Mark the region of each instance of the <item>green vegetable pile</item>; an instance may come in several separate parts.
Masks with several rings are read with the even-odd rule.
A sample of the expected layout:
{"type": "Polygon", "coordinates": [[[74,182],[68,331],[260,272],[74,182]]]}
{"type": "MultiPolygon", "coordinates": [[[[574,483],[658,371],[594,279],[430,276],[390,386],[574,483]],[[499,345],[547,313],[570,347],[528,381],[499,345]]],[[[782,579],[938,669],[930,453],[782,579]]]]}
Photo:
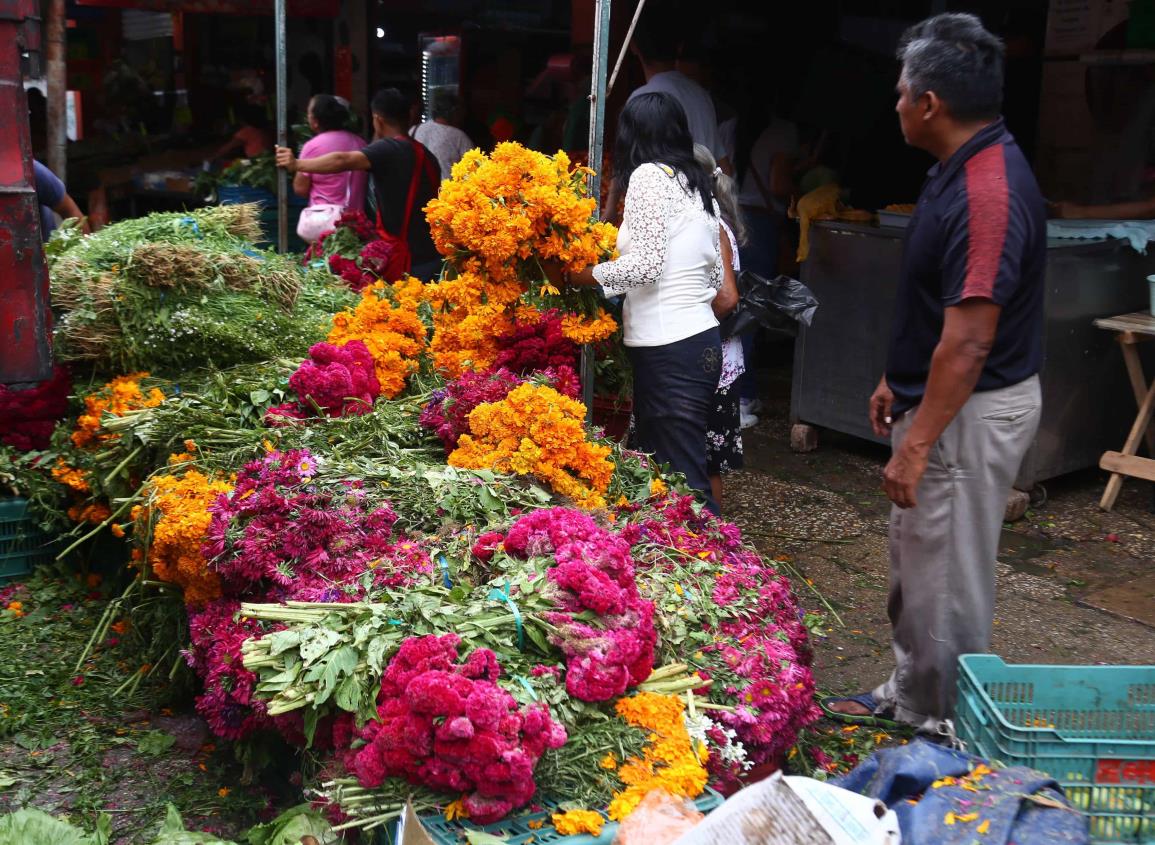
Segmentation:
{"type": "Polygon", "coordinates": [[[64,227],[48,245],[53,305],[56,312],[55,351],[60,360],[84,363],[99,371],[119,373],[141,370],[175,373],[202,366],[224,367],[285,356],[303,356],[311,345],[324,339],[332,314],[354,301],[354,296],[324,272],[303,270],[290,258],[252,246],[262,236],[257,205],[216,206],[189,213],[156,214],[115,224],[83,239],[74,227],[64,227]]]}

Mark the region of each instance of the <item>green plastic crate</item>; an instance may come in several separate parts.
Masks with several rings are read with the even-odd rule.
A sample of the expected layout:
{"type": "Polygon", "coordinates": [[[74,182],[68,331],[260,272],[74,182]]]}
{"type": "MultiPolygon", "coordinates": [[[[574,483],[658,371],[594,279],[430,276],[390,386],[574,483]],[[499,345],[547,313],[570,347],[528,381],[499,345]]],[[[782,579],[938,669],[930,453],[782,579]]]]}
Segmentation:
{"type": "Polygon", "coordinates": [[[0,498],[0,584],[27,575],[38,564],[52,562],[57,552],[57,542],[38,528],[27,516],[27,500],[23,498],[0,498]]]}
{"type": "MultiPolygon", "coordinates": [[[[545,809],[539,812],[518,814],[488,826],[480,827],[472,825],[467,822],[448,821],[441,815],[422,816],[420,820],[423,826],[437,845],[463,845],[467,842],[465,830],[479,830],[504,838],[509,845],[526,845],[531,842],[535,845],[610,845],[617,831],[618,823],[607,821],[600,835],[596,837],[586,834],[566,836],[560,834],[551,826],[549,818],[552,812],[556,811],[559,802],[546,799],[540,802],[545,809]],[[533,829],[528,825],[532,823],[544,822],[539,829],[533,829]]],[[[724,799],[719,793],[707,787],[706,791],[696,799],[695,804],[700,811],[705,813],[720,805],[724,799]]]]}
{"type": "Polygon", "coordinates": [[[1103,666],[1007,665],[999,656],[974,654],[960,656],[956,731],[972,753],[1012,765],[1025,765],[1045,772],[1060,782],[1072,803],[1087,814],[1092,841],[1099,843],[1155,843],[1155,666],[1103,666]]]}

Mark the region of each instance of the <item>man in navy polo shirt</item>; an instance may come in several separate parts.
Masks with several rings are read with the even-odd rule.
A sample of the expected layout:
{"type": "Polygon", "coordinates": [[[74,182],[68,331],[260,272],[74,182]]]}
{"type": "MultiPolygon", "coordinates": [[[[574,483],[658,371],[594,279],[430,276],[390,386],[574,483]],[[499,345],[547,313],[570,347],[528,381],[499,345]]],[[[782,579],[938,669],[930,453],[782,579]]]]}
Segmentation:
{"type": "Polygon", "coordinates": [[[958,655],[989,649],[994,610],[996,553],[1006,498],[1039,423],[1046,226],[1045,203],[1027,161],[1000,117],[1003,83],[1003,44],[972,15],[944,13],[910,28],[901,41],[897,112],[906,141],[936,157],[907,231],[886,372],[869,404],[875,433],[892,438],[893,455],[884,472],[884,487],[891,501],[889,609],[897,667],[889,680],[869,694],[823,702],[828,711],[853,720],[888,717],[931,733],[942,733],[954,707],[958,655]]]}

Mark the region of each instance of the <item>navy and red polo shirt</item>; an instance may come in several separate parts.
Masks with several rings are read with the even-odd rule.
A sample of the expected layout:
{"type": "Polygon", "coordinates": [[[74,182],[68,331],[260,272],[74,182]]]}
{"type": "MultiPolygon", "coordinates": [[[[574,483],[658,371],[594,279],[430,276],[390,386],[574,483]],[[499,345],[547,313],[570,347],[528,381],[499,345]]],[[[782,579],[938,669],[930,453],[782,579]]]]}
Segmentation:
{"type": "Polygon", "coordinates": [[[895,417],[920,403],[925,391],[933,354],[943,331],[945,309],[971,298],[986,299],[1002,306],[995,339],[975,391],[988,391],[1017,384],[1040,371],[1043,354],[1042,340],[1046,239],[1046,205],[1030,167],[1002,118],[978,132],[947,161],[936,164],[929,173],[906,232],[886,376],[895,397],[892,412],[895,417]]]}

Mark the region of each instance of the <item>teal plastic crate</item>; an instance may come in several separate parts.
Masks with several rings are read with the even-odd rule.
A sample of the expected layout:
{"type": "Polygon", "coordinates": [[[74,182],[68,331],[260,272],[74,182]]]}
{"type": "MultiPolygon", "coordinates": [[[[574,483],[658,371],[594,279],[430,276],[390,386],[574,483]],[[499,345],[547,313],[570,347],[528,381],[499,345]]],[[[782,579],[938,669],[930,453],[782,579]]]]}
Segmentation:
{"type": "Polygon", "coordinates": [[[960,656],[956,731],[972,753],[1011,765],[1024,765],[1046,772],[1059,782],[1073,804],[1087,814],[1091,838],[1096,843],[1155,843],[1155,666],[1101,666],[1011,665],[994,655],[973,654],[960,656]]]}
{"type": "MultiPolygon", "coordinates": [[[[526,845],[531,842],[535,845],[609,845],[616,835],[618,823],[607,821],[600,835],[596,837],[586,834],[566,836],[558,833],[550,824],[550,814],[557,810],[559,802],[546,799],[539,802],[545,809],[539,812],[518,814],[488,826],[478,827],[467,822],[449,821],[441,815],[422,816],[419,820],[437,845],[466,845],[466,830],[479,830],[504,838],[508,845],[526,845]],[[543,822],[537,830],[528,826],[532,823],[543,822]]],[[[706,791],[696,799],[695,804],[700,811],[705,813],[720,805],[724,799],[719,793],[707,787],[706,791]]]]}
{"type": "Polygon", "coordinates": [[[23,498],[0,498],[0,584],[29,574],[36,565],[53,561],[57,552],[57,542],[38,528],[27,516],[28,501],[23,498]]]}

